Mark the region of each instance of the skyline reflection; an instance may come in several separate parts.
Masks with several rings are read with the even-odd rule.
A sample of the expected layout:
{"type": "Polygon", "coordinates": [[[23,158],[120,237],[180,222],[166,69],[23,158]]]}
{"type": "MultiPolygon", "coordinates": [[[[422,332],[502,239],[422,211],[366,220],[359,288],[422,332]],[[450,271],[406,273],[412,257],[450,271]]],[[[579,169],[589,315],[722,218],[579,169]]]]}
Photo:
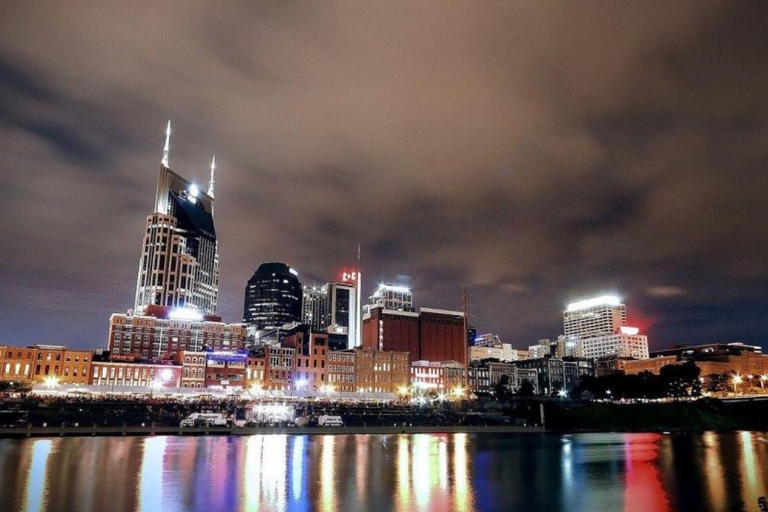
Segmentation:
{"type": "Polygon", "coordinates": [[[436,434],[396,435],[262,435],[234,437],[67,438],[0,440],[0,490],[5,510],[43,511],[52,510],[112,511],[179,510],[229,511],[282,510],[450,510],[463,511],[526,507],[553,510],[738,510],[755,508],[757,497],[768,494],[764,465],[768,463],[768,435],[762,433],[708,434],[668,437],[656,434],[502,435],[436,434]]]}

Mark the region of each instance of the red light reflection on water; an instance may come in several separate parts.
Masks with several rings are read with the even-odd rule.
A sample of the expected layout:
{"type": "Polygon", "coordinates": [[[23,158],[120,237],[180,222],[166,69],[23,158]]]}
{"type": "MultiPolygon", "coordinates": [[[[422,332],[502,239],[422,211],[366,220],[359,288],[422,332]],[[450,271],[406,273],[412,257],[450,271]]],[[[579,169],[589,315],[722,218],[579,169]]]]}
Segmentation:
{"type": "Polygon", "coordinates": [[[658,444],[663,437],[658,434],[632,434],[627,436],[627,440],[624,445],[624,451],[626,467],[625,474],[625,512],[661,512],[670,510],[667,494],[662,484],[660,471],[657,465],[659,448],[658,444]]]}

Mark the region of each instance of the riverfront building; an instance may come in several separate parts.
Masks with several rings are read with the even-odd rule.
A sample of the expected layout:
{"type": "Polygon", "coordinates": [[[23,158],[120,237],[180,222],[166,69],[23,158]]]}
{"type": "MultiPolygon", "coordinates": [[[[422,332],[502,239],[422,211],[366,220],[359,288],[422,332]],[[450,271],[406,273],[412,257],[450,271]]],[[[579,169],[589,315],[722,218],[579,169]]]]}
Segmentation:
{"type": "Polygon", "coordinates": [[[536,369],[529,369],[519,368],[514,364],[505,362],[489,360],[475,360],[470,363],[468,370],[469,389],[474,393],[490,393],[495,392],[496,387],[501,380],[506,376],[507,380],[507,388],[512,392],[518,392],[522,385],[523,381],[527,380],[532,384],[534,394],[538,394],[538,374],[536,369]]]}
{"type": "Polygon", "coordinates": [[[535,370],[538,381],[537,385],[539,393],[548,396],[552,395],[560,391],[571,392],[577,385],[583,376],[595,376],[594,365],[592,359],[576,358],[561,359],[552,357],[544,357],[544,358],[521,360],[514,363],[518,369],[535,370]]]}
{"type": "Polygon", "coordinates": [[[720,343],[678,346],[673,348],[656,351],[650,354],[650,358],[644,360],[626,361],[623,366],[625,374],[637,374],[647,371],[658,375],[662,367],[669,365],[680,364],[691,361],[701,370],[701,376],[705,377],[716,374],[731,374],[760,376],[768,374],[768,356],[763,354],[761,347],[737,343],[720,343]]]}
{"type": "Polygon", "coordinates": [[[170,364],[160,364],[120,361],[109,361],[95,360],[92,364],[92,370],[91,385],[107,387],[139,387],[156,389],[181,387],[182,366],[170,364]]]}
{"type": "Polygon", "coordinates": [[[435,362],[422,360],[412,362],[410,366],[411,374],[411,383],[414,388],[427,392],[433,392],[446,394],[451,393],[458,395],[464,394],[465,368],[461,363],[454,361],[435,362]]]}
{"type": "Polygon", "coordinates": [[[111,314],[108,342],[108,348],[113,355],[132,356],[145,359],[173,359],[179,352],[186,351],[198,352],[206,348],[218,351],[233,351],[244,348],[246,344],[246,324],[224,324],[218,316],[205,316],[191,309],[151,306],[144,308],[144,315],[130,314],[111,314]]]}
{"type": "Polygon", "coordinates": [[[31,383],[43,383],[48,379],[52,379],[63,384],[86,385],[90,383],[92,351],[71,349],[58,345],[50,345],[38,344],[25,347],[0,346],[0,381],[15,381],[31,383]]]}
{"type": "Polygon", "coordinates": [[[419,360],[432,362],[455,361],[462,365],[466,365],[468,356],[467,332],[464,325],[464,317],[463,312],[430,308],[421,308],[418,312],[391,310],[378,305],[367,308],[363,318],[363,347],[376,350],[408,352],[412,363],[419,360]]]}

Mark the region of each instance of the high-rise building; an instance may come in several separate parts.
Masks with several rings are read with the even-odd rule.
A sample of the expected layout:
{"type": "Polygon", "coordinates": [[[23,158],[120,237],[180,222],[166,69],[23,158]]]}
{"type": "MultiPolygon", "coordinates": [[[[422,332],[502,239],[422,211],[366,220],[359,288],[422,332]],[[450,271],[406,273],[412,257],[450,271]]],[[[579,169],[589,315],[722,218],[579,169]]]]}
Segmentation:
{"type": "Polygon", "coordinates": [[[410,288],[403,286],[387,284],[381,283],[372,296],[369,297],[369,305],[379,305],[389,310],[408,311],[414,311],[413,304],[413,297],[410,288]]]}
{"type": "Polygon", "coordinates": [[[638,334],[638,329],[633,327],[621,327],[617,333],[579,339],[576,348],[576,356],[594,359],[613,356],[624,358],[648,359],[649,353],[647,336],[638,334]]]}
{"type": "Polygon", "coordinates": [[[357,284],[343,282],[345,283],[332,283],[328,284],[329,318],[327,329],[328,333],[342,334],[347,336],[347,348],[354,348],[361,344],[358,341],[358,323],[360,312],[358,308],[359,305],[357,284]]]}
{"type": "Polygon", "coordinates": [[[302,287],[296,270],[281,262],[268,262],[261,264],[248,281],[245,290],[244,321],[260,330],[274,330],[291,323],[302,321],[302,287]]]}
{"type": "Polygon", "coordinates": [[[310,326],[314,331],[321,331],[326,329],[330,320],[330,306],[328,292],[328,286],[305,285],[303,288],[302,303],[302,322],[310,326]]]}
{"type": "Polygon", "coordinates": [[[626,309],[618,297],[606,295],[569,304],[563,314],[564,324],[564,333],[566,337],[575,336],[582,338],[612,334],[618,331],[620,327],[627,325],[626,309]]]}
{"type": "Polygon", "coordinates": [[[215,161],[211,163],[211,175],[207,192],[202,191],[195,183],[184,178],[169,168],[168,160],[170,121],[166,133],[166,144],[159,172],[154,209],[153,213],[147,217],[142,253],[140,258],[135,298],[135,311],[140,315],[147,306],[152,305],[198,309],[210,315],[216,314],[218,301],[219,271],[218,245],[213,217],[214,203],[213,192],[215,161]]]}
{"type": "Polygon", "coordinates": [[[639,328],[627,326],[627,315],[625,306],[618,297],[606,295],[569,304],[563,314],[564,324],[564,345],[567,349],[574,350],[577,356],[594,359],[610,356],[639,358],[643,359],[648,358],[648,345],[647,336],[639,334],[639,328]]]}

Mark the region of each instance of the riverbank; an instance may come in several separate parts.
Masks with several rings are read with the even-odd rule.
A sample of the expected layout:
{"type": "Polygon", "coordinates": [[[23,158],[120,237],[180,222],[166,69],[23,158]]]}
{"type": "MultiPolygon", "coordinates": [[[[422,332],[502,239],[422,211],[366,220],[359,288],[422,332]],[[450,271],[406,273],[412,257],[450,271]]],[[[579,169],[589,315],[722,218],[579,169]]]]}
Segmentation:
{"type": "Polygon", "coordinates": [[[768,431],[768,400],[725,401],[714,399],[699,399],[701,400],[660,403],[638,403],[628,404],[604,402],[569,402],[557,403],[551,402],[545,405],[546,417],[545,424],[549,430],[564,433],[587,432],[700,432],[707,431],[728,432],[745,430],[750,431],[768,431]]]}
{"type": "Polygon", "coordinates": [[[258,435],[306,435],[361,434],[379,435],[432,433],[437,434],[470,433],[479,434],[497,434],[544,433],[546,429],[539,427],[490,426],[404,426],[397,427],[377,426],[363,427],[359,426],[343,427],[226,427],[186,428],[150,425],[146,426],[127,426],[117,427],[94,426],[34,427],[30,425],[26,427],[0,429],[0,438],[7,437],[60,437],[83,436],[144,436],[167,435],[192,436],[221,435],[241,436],[258,435]]]}

